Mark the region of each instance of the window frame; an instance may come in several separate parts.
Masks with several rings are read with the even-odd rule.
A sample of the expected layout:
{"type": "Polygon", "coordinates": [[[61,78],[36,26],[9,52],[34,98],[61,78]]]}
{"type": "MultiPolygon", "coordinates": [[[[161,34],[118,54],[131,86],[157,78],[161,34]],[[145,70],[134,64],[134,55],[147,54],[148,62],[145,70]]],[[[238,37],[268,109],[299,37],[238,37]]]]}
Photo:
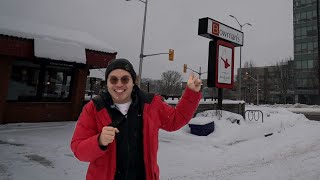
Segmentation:
{"type": "MultiPolygon", "coordinates": [[[[15,61],[12,65],[12,69],[16,68],[18,69],[22,67],[24,67],[27,69],[31,67],[26,64],[31,63],[38,67],[39,71],[39,73],[36,86],[36,94],[34,95],[26,96],[16,97],[8,100],[10,91],[14,90],[15,89],[10,90],[10,85],[8,88],[8,93],[6,99],[7,102],[71,102],[72,93],[75,76],[76,63],[46,59],[39,58],[30,60],[31,59],[24,59],[20,58],[15,60],[15,61]],[[45,79],[46,79],[45,75],[48,70],[54,71],[57,73],[61,72],[66,73],[71,76],[70,77],[70,81],[66,82],[65,86],[68,86],[65,90],[64,92],[68,92],[67,96],[60,96],[44,97],[46,82],[45,84],[45,79]],[[21,65],[17,66],[16,63],[21,63],[21,65]],[[60,71],[63,70],[65,71],[60,71]]],[[[9,78],[9,84],[12,79],[13,73],[12,75],[12,71],[9,78]]]]}

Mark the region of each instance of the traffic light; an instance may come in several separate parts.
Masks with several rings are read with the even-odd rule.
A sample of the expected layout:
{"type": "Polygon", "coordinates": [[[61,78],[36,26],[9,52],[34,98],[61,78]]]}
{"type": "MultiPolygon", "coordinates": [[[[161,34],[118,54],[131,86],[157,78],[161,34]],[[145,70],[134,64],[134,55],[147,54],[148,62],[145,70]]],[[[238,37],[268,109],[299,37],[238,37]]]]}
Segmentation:
{"type": "Polygon", "coordinates": [[[169,49],[169,59],[170,61],[174,61],[174,50],[173,49],[169,49]]]}
{"type": "Polygon", "coordinates": [[[183,69],[183,73],[186,73],[187,71],[187,64],[184,64],[183,69]]]}

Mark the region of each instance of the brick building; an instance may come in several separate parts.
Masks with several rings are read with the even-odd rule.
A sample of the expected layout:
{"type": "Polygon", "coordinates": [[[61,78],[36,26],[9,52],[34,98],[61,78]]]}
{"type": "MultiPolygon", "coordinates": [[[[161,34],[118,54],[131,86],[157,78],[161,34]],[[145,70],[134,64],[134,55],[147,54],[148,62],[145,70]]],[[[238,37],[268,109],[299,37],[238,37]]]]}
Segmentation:
{"type": "Polygon", "coordinates": [[[34,122],[57,121],[76,120],[80,112],[83,104],[87,77],[90,68],[105,68],[109,61],[116,57],[116,52],[106,44],[95,39],[87,33],[56,28],[23,21],[24,22],[0,17],[0,80],[1,84],[0,89],[0,124],[6,123],[23,122],[34,122]]]}

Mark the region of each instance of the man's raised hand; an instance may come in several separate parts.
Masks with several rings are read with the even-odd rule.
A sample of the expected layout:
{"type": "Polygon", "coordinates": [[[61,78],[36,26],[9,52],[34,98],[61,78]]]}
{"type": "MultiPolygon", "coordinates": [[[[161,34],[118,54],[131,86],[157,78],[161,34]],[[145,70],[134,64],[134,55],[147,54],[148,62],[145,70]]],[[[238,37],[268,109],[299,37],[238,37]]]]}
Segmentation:
{"type": "Polygon", "coordinates": [[[193,72],[191,72],[187,83],[188,88],[189,88],[194,91],[199,92],[201,88],[202,83],[201,79],[200,79],[196,76],[195,76],[193,72]]]}

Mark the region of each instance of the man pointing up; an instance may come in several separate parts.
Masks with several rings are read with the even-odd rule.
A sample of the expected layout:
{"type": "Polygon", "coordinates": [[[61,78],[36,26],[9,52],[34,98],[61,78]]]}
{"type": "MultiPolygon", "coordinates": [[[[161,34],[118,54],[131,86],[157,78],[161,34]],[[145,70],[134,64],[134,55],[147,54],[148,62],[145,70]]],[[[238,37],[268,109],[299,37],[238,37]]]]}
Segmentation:
{"type": "Polygon", "coordinates": [[[193,116],[198,106],[201,96],[200,90],[202,82],[192,73],[190,74],[185,91],[176,107],[171,106],[164,102],[161,96],[144,92],[135,84],[136,74],[131,63],[125,59],[114,59],[108,66],[105,73],[105,78],[107,87],[106,91],[101,93],[84,106],[77,122],[71,142],[71,148],[75,156],[81,161],[90,162],[86,177],[87,180],[159,180],[159,169],[157,161],[158,143],[158,135],[159,129],[170,131],[178,130],[189,122],[193,116]]]}

